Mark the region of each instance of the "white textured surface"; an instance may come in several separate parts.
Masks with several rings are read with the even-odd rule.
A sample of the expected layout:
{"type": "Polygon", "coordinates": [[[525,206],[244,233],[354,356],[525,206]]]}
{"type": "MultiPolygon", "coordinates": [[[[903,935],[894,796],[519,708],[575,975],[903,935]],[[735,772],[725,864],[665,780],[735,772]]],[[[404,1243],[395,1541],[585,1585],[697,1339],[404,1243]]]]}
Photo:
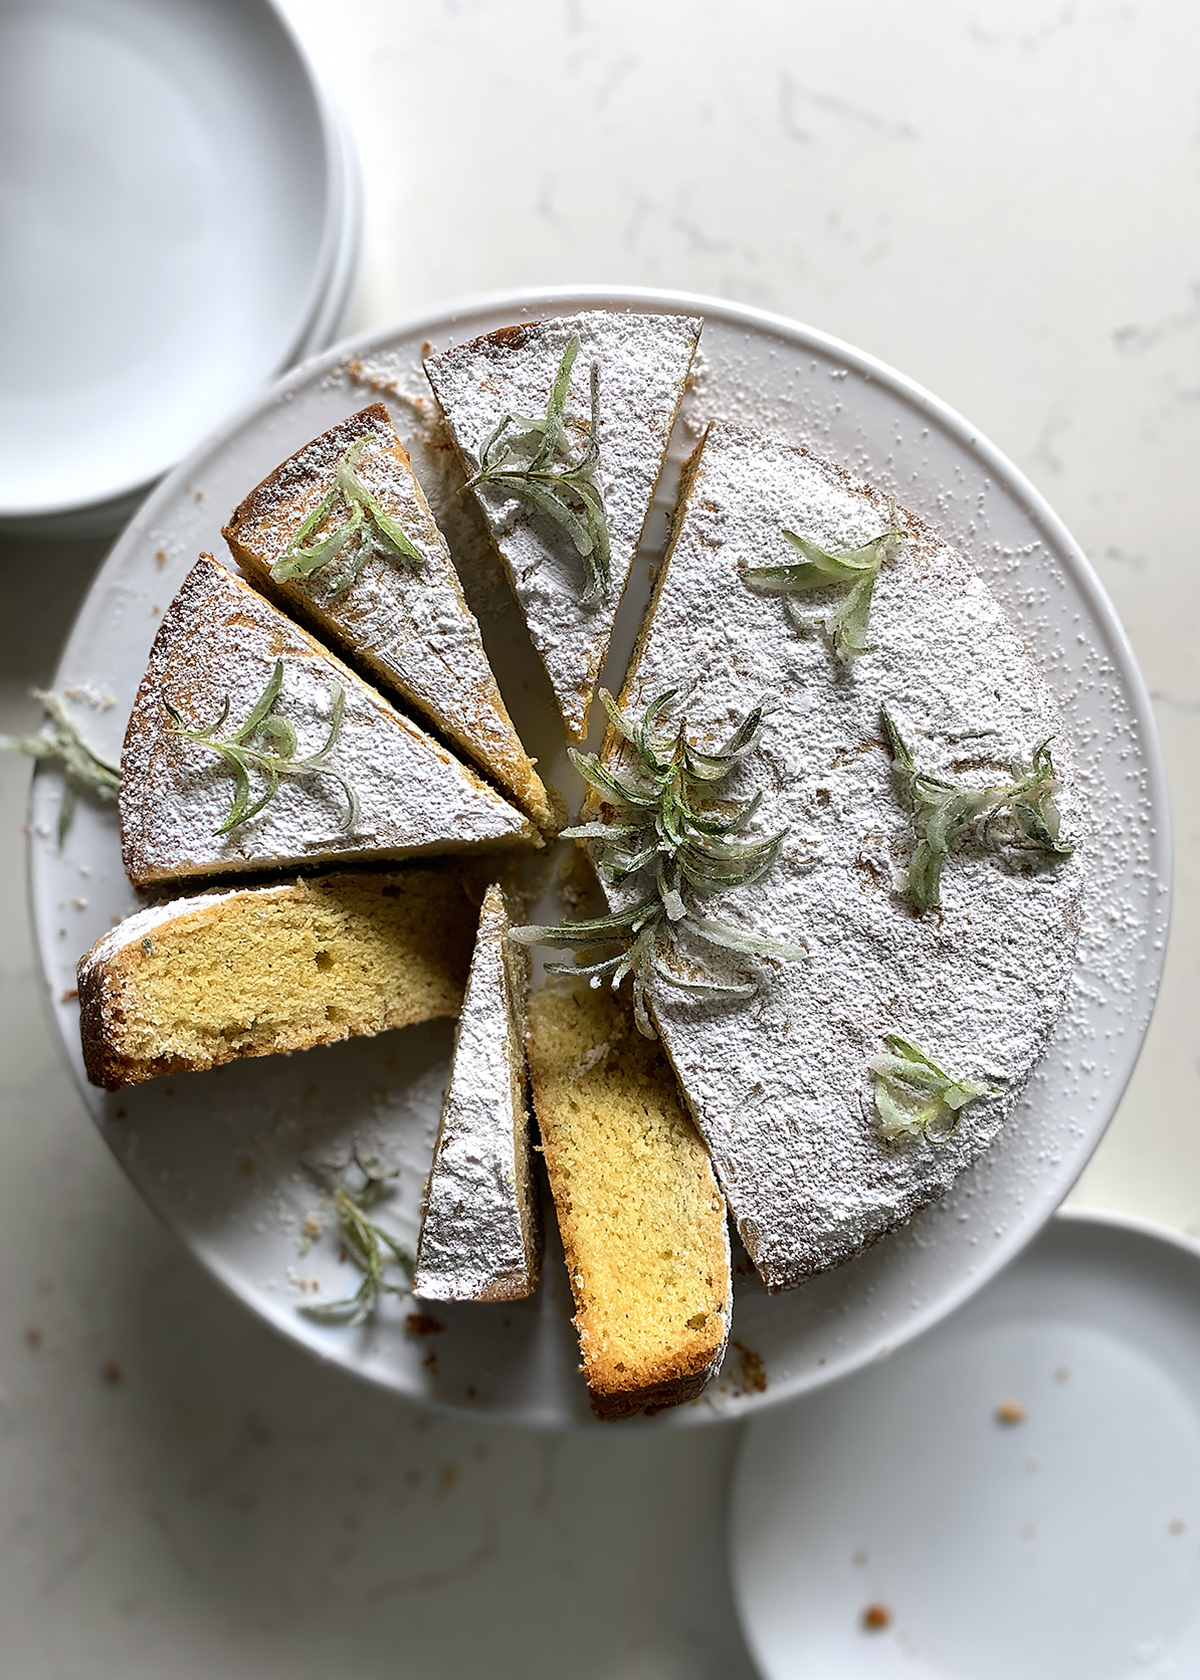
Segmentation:
{"type": "Polygon", "coordinates": [[[701,324],[688,316],[615,312],[591,312],[530,325],[515,335],[477,340],[431,357],[425,366],[458,448],[473,475],[479,468],[479,451],[506,414],[542,416],[565,348],[572,335],[581,340],[564,415],[570,424],[589,421],[589,364],[595,359],[600,369],[598,478],[602,488],[610,550],[608,587],[596,602],[581,604],[587,572],[572,543],[493,486],[477,492],[521,603],[532,640],[547,671],[570,733],[580,739],[586,732],[590,700],[649,511],[701,324]]]}
{"type": "MultiPolygon", "coordinates": [[[[1082,887],[1091,850],[1072,739],[1035,662],[977,575],[930,528],[895,509],[906,538],[877,577],[867,636],[874,649],[844,668],[819,636],[791,629],[781,601],[752,593],[742,581],[746,567],[788,565],[787,528],[834,553],[862,546],[891,525],[888,499],[813,456],[752,431],[717,422],[708,432],[644,646],[622,699],[627,716],[636,719],[657,696],[675,690],[671,723],[686,717],[689,739],[715,750],[761,700],[769,706],[756,746],[728,785],[731,798],[760,797],[753,834],[788,833],[777,861],[755,884],[696,902],[699,912],[747,933],[808,945],[804,961],[742,959],[698,945],[701,967],[729,985],[755,974],[759,990],[750,998],[709,1005],[655,981],[652,1005],[748,1250],[770,1287],[786,1287],[847,1258],[944,1191],[990,1143],[1013,1106],[1059,1015],[1074,964],[1082,887]],[[982,852],[954,852],[943,870],[940,911],[914,916],[903,894],[912,827],[895,791],[879,716],[888,706],[922,770],[983,784],[1005,780],[1008,767],[1053,737],[1065,827],[1082,848],[1050,869],[982,852]],[[995,1089],[964,1108],[950,1137],[885,1145],[876,1134],[869,1063],[889,1031],[909,1037],[945,1069],[995,1089]]],[[[641,878],[610,893],[623,904],[648,890],[641,878]]]]}
{"type": "MultiPolygon", "coordinates": [[[[289,10],[352,109],[368,178],[368,257],[356,319],[361,328],[477,287],[602,275],[739,296],[820,324],[900,365],[969,414],[1035,479],[1083,543],[1123,615],[1152,688],[1175,785],[1179,847],[1175,929],[1163,997],[1129,1094],[1081,1186],[1088,1198],[1200,1228],[1195,979],[1200,952],[1200,695],[1193,656],[1200,601],[1189,488],[1200,443],[1200,351],[1191,286],[1200,272],[1194,93],[1200,19],[1190,0],[1064,8],[1055,0],[951,0],[907,9],[871,0],[824,8],[747,3],[732,30],[727,6],[635,3],[426,7],[386,0],[288,0],[289,10]],[[485,179],[498,135],[521,156],[494,194],[485,179]]],[[[364,1680],[472,1680],[480,1671],[527,1680],[749,1680],[724,1578],[723,1493],[735,1430],[542,1438],[424,1414],[312,1363],[215,1291],[141,1203],[90,1126],[50,1036],[27,938],[21,833],[27,766],[0,759],[0,904],[6,943],[0,978],[0,1254],[0,1593],[5,1663],[26,1680],[319,1679],[350,1668],[364,1680]],[[126,1373],[116,1386],[100,1375],[110,1358],[126,1373]]],[[[0,623],[5,728],[37,724],[25,686],[45,679],[97,548],[4,547],[8,609],[0,623]]],[[[61,924],[73,956],[91,937],[67,894],[61,924]]],[[[139,637],[148,609],[129,601],[124,632],[139,637]]],[[[74,889],[94,901],[95,876],[74,889]]]]}
{"type": "Polygon", "coordinates": [[[525,1103],[522,1033],[510,986],[505,950],[509,923],[500,889],[492,885],[484,901],[425,1198],[414,1281],[415,1292],[424,1299],[486,1301],[528,1295],[537,1278],[534,1238],[536,1210],[530,1199],[529,1113],[525,1103]]]}
{"type": "MultiPolygon", "coordinates": [[[[131,717],[122,757],[121,826],[126,866],[134,880],[150,882],[346,858],[365,862],[518,840],[530,826],[515,809],[244,583],[207,556],[202,556],[165,614],[131,717]],[[164,694],[192,729],[210,730],[228,698],[228,718],[217,733],[223,740],[244,722],[268,684],[277,659],[283,662],[283,682],[273,710],[296,730],[296,761],[319,752],[329,735],[338,689],[345,705],[328,764],[356,795],[355,817],[347,823],[347,791],[329,774],[283,777],[261,813],[224,834],[218,833],[231,809],[234,783],[229,767],[212,749],[175,734],[162,704],[164,694]]],[[[262,791],[260,773],[251,774],[251,799],[262,791]]]]}

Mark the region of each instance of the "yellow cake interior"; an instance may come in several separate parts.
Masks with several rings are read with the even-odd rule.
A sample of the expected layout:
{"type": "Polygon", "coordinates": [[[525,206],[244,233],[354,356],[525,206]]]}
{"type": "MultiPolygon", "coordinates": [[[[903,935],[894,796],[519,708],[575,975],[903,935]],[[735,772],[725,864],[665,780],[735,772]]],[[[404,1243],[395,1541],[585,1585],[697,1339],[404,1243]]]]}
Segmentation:
{"type": "Polygon", "coordinates": [[[85,1039],[89,1015],[98,1007],[104,1018],[109,1062],[124,1065],[123,1083],[172,1067],[206,1067],[235,1056],[271,1053],[458,1013],[468,967],[475,912],[454,872],[416,869],[384,875],[341,873],[271,889],[249,890],[218,898],[153,927],[147,937],[123,947],[104,966],[94,1000],[84,989],[85,1039]]]}
{"type": "Polygon", "coordinates": [[[637,1033],[628,1003],[609,988],[543,989],[530,1000],[529,1064],[543,1146],[575,1297],[584,1368],[597,1409],[607,1416],[687,1397],[699,1389],[724,1345],[731,1295],[724,1205],[698,1132],[682,1107],[675,1078],[660,1045],[637,1033]]]}

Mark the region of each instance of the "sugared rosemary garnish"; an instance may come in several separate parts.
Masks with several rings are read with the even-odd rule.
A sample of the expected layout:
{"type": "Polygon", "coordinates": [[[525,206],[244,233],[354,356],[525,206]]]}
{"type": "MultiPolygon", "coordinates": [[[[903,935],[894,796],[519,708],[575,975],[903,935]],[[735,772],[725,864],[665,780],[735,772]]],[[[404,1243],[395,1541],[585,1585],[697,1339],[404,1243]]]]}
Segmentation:
{"type": "Polygon", "coordinates": [[[946,1073],[914,1043],[897,1034],[887,1034],[884,1039],[888,1053],[875,1055],[869,1065],[874,1078],[874,1097],[881,1137],[889,1141],[921,1132],[933,1140],[946,1138],[956,1129],[961,1109],[976,1098],[995,1093],[991,1087],[946,1073]]]}
{"type": "Polygon", "coordinates": [[[344,694],[339,685],[333,685],[331,722],[326,741],[317,751],[303,758],[296,758],[297,738],[292,723],[272,711],[283,684],[283,660],[276,659],[271,677],[242,726],[224,738],[217,735],[229,716],[230,699],[227,693],[220,714],[210,726],[192,730],[163,692],[161,701],[171,719],[174,733],[216,753],[231,767],[236,781],[230,813],[214,832],[222,836],[260,813],[277,792],[281,778],[327,775],[339,784],[347,800],[347,813],[342,826],[344,832],[352,827],[357,815],[357,798],[345,778],[325,762],[338,737],[344,712],[344,694]],[[251,770],[265,777],[266,787],[259,797],[251,803],[251,770]]]}
{"type": "Polygon", "coordinates": [[[334,1205],[339,1233],[347,1256],[359,1266],[363,1274],[358,1288],[353,1295],[333,1302],[305,1303],[300,1310],[321,1321],[356,1326],[371,1316],[384,1293],[408,1294],[415,1262],[410,1253],[369,1217],[368,1210],[387,1181],[398,1176],[398,1169],[386,1170],[377,1158],[361,1156],[356,1143],[350,1163],[359,1170],[363,1183],[352,1195],[343,1178],[336,1188],[334,1205]],[[388,1271],[399,1270],[405,1281],[389,1280],[388,1271]]]}
{"type": "Polygon", "coordinates": [[[42,704],[52,725],[51,733],[20,737],[0,735],[0,750],[15,750],[37,759],[57,761],[62,765],[65,777],[57,825],[57,842],[61,846],[73,815],[78,791],[84,789],[105,800],[115,800],[120,788],[120,770],[102,759],[85,744],[61,697],[56,692],[33,689],[30,693],[42,704]]]}
{"type": "Polygon", "coordinates": [[[908,868],[908,890],[913,907],[921,913],[940,904],[940,881],[943,864],[951,846],[967,833],[984,845],[1024,847],[1058,859],[1070,855],[1075,848],[1059,839],[1060,817],[1053,798],[1058,786],[1047,739],[1037,743],[1029,765],[1013,762],[1011,783],[978,787],[949,782],[917,769],[909,749],[885,706],[880,716],[892,755],[894,777],[901,798],[908,808],[918,843],[908,868]]]}
{"type": "Polygon", "coordinates": [[[606,768],[596,755],[570,751],[577,769],[602,798],[624,807],[624,820],[590,822],[563,831],[564,837],[596,841],[601,871],[615,884],[645,871],[653,879],[649,891],[628,908],[609,916],[555,926],[531,926],[514,929],[511,936],[524,943],[577,948],[617,942],[623,947],[614,957],[588,965],[548,964],[547,973],[587,975],[595,986],[607,975],[615,989],[631,974],[636,1022],[644,1036],[656,1036],[645,1005],[645,989],[652,976],[682,990],[710,999],[752,996],[756,983],[729,984],[686,974],[663,962],[664,946],[677,958],[692,955],[681,940],[792,961],[806,955],[803,947],[748,934],[698,914],[688,900],[756,881],[773,863],[786,831],[761,840],[743,837],[759,803],[758,796],[741,806],[723,798],[718,806],[704,803],[753,747],[764,711],[758,705],[718,752],[704,752],[688,741],[684,718],[672,733],[658,734],[655,729],[676,691],[658,696],[635,725],[625,719],[609,693],[600,692],[615,729],[634,750],[636,761],[627,775],[606,768]]]}
{"type": "Polygon", "coordinates": [[[609,575],[609,543],[602,490],[596,476],[599,463],[599,363],[593,359],[590,368],[590,424],[586,426],[563,418],[572,367],[581,345],[578,335],[572,335],[565,349],[551,389],[545,416],[539,419],[507,413],[479,449],[480,469],[462,489],[489,486],[521,500],[555,524],[569,538],[585,564],[588,581],[580,603],[589,604],[606,593],[609,575]],[[584,434],[583,452],[576,458],[569,449],[566,434],[569,426],[584,434]]]}
{"type": "Polygon", "coordinates": [[[276,582],[313,575],[343,557],[345,566],[328,587],[326,600],[342,594],[353,584],[372,553],[392,556],[417,566],[425,564],[425,558],[362,482],[354,469],[370,437],[361,437],[348,447],[336,471],[334,484],[308,516],[270,572],[276,582]],[[335,528],[309,541],[339,504],[344,518],[335,528]]]}
{"type": "Polygon", "coordinates": [[[905,532],[894,528],[880,534],[862,547],[834,555],[793,531],[783,530],[784,538],[805,557],[802,562],[788,565],[747,569],[743,575],[746,586],[755,593],[782,597],[786,614],[799,630],[821,629],[837,657],[846,665],[862,654],[875,650],[864,641],[876,579],[882,565],[905,538],[905,532]],[[838,602],[824,616],[810,617],[797,613],[791,597],[840,584],[846,586],[838,602]]]}

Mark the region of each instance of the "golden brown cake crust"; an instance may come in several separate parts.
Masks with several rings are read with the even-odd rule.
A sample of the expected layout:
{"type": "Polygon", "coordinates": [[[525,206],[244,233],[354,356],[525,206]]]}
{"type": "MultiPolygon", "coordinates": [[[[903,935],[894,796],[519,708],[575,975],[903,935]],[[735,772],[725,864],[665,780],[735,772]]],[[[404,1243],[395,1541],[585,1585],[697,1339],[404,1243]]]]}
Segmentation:
{"type": "Polygon", "coordinates": [[[80,962],[78,979],[84,1061],[90,1082],[112,1090],[169,1073],[203,1070],[235,1059],[294,1051],[458,1013],[468,970],[476,915],[457,869],[415,868],[387,873],[345,871],[284,884],[197,895],[140,912],[106,935],[80,962]]]}

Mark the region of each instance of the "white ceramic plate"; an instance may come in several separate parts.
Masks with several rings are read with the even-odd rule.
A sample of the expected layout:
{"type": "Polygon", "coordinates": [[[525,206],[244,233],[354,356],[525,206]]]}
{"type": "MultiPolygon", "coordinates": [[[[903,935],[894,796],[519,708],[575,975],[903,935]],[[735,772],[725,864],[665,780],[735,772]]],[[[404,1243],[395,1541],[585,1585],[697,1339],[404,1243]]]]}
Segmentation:
{"type": "Polygon", "coordinates": [[[888,1363],[759,1421],[747,1432],[734,1482],[730,1544],[735,1595],[748,1641],[766,1680],[883,1680],[1147,1680],[1200,1674],[1200,1247],[1131,1221],[1073,1214],[1056,1219],[1015,1265],[948,1323],[888,1363]],[[871,1605],[891,1619],[875,1632],[862,1624],[871,1605]]]}
{"type": "MultiPolygon", "coordinates": [[[[424,444],[422,344],[442,347],[524,317],[607,306],[703,313],[702,367],[672,450],[676,467],[705,417],[723,412],[804,440],[889,489],[964,547],[1024,628],[1072,718],[1097,818],[1096,887],[1068,1012],[1003,1137],[951,1195],[852,1263],[791,1294],[767,1298],[744,1259],[738,1275],[734,1349],[708,1400],[660,1416],[660,1429],[747,1411],[820,1385],[906,1341],[960,1304],[1011,1259],[1058,1205],[1106,1126],[1141,1045],[1161,966],[1169,881],[1166,805],[1149,704],[1121,630],[1083,557],[1031,487],[960,419],[896,373],[821,334],[746,308],[672,293],[566,290],[472,300],[371,335],[297,370],[173,472],[135,517],[98,576],[67,645],[56,684],[95,699],[79,711],[96,745],[115,756],[159,616],[201,548],[221,554],[220,524],[241,497],[292,449],[370,399],[386,397],[433,502],[463,542],[464,576],[517,725],[554,780],[563,778],[563,747],[547,692],[506,590],[474,568],[465,505],[441,477],[447,455],[424,444]],[[745,1388],[741,1349],[762,1360],[767,1389],[745,1388]]],[[[537,1425],[588,1421],[564,1271],[551,1254],[539,1295],[514,1307],[437,1308],[446,1331],[428,1339],[405,1332],[405,1307],[391,1301],[371,1327],[354,1333],[315,1325],[298,1311],[309,1278],[343,1294],[351,1280],[329,1231],[308,1249],[301,1228],[320,1200],[303,1161],[345,1152],[355,1134],[404,1168],[387,1220],[412,1241],[452,1040],[448,1024],[152,1083],[112,1099],[83,1086],[102,1133],[152,1205],[220,1280],[291,1338],[381,1384],[431,1402],[537,1425]]],[[[78,956],[132,905],[111,810],[82,804],[62,852],[53,842],[58,776],[43,768],[34,782],[31,870],[34,922],[64,1044],[81,1079],[73,969],[78,956]]],[[[617,686],[648,591],[650,561],[663,540],[673,484],[666,488],[619,625],[608,686],[617,686]]]]}
{"type": "Polygon", "coordinates": [[[359,237],[357,165],[352,146],[288,24],[268,0],[12,0],[0,18],[0,60],[5,66],[5,99],[0,112],[0,384],[0,529],[96,528],[283,368],[330,341],[347,299],[359,237]]]}

